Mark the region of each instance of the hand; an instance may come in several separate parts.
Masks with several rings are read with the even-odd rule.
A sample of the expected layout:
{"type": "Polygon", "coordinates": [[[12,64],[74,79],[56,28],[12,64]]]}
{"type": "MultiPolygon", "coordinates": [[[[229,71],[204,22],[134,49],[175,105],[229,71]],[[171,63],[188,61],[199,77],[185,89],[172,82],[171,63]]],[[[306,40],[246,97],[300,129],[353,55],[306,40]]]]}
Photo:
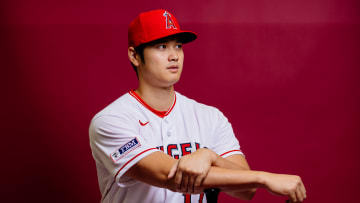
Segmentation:
{"type": "Polygon", "coordinates": [[[184,156],[178,161],[175,163],[169,173],[168,178],[170,179],[175,176],[175,187],[177,192],[188,193],[203,193],[200,191],[200,187],[204,179],[207,175],[214,160],[216,155],[215,152],[205,148],[201,148],[191,154],[184,156]]]}
{"type": "Polygon", "coordinates": [[[300,177],[299,176],[291,175],[276,174],[268,173],[264,172],[264,183],[267,189],[272,193],[279,195],[284,195],[288,196],[290,201],[288,202],[302,202],[306,197],[306,191],[303,183],[300,177]]]}

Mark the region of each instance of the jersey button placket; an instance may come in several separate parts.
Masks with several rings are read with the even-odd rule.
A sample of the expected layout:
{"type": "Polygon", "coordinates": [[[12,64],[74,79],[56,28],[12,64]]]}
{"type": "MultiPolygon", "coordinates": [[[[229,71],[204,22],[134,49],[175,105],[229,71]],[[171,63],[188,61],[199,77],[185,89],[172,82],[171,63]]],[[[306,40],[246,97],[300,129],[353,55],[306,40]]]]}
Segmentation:
{"type": "Polygon", "coordinates": [[[166,143],[170,141],[174,135],[174,127],[170,121],[169,117],[165,117],[164,119],[163,117],[162,124],[162,130],[163,138],[166,143]]]}
{"type": "Polygon", "coordinates": [[[169,130],[170,127],[169,126],[167,118],[163,118],[161,124],[162,122],[162,136],[165,142],[166,142],[167,138],[171,136],[168,136],[172,134],[171,133],[169,130]]]}

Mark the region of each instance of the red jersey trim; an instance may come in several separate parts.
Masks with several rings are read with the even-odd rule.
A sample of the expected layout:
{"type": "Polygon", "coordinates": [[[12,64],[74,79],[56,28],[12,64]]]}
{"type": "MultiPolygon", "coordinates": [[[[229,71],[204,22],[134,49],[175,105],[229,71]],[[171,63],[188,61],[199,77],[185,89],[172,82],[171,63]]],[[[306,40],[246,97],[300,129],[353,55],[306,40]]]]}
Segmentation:
{"type": "Polygon", "coordinates": [[[142,99],[134,90],[132,90],[128,93],[132,96],[140,103],[149,110],[158,116],[162,118],[163,118],[169,114],[172,110],[174,107],[176,103],[176,95],[174,91],[174,101],[170,108],[166,111],[159,111],[154,109],[150,106],[144,101],[142,99]]]}
{"type": "Polygon", "coordinates": [[[220,155],[221,156],[223,156],[229,153],[237,151],[242,153],[242,151],[240,150],[233,150],[226,152],[220,155]]]}
{"type": "Polygon", "coordinates": [[[115,180],[117,176],[123,168],[129,164],[129,163],[142,154],[148,151],[156,149],[155,150],[158,148],[151,148],[149,149],[148,149],[144,151],[143,151],[132,158],[123,165],[118,171],[115,176],[115,180]]]}

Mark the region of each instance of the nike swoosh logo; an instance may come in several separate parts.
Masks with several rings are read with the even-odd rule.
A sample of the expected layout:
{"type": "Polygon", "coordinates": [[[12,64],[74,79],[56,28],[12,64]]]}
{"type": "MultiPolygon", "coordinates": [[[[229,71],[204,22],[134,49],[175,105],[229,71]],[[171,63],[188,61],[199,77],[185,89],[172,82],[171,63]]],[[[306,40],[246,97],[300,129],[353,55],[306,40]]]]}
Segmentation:
{"type": "Polygon", "coordinates": [[[143,126],[147,125],[149,122],[143,123],[139,120],[140,125],[143,126]]]}

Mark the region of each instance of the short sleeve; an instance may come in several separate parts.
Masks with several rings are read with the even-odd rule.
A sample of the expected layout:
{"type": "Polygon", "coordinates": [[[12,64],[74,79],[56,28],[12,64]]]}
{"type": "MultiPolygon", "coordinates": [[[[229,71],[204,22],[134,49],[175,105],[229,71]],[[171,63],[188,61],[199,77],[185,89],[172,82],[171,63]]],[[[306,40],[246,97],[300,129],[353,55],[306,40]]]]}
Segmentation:
{"type": "Polygon", "coordinates": [[[228,120],[223,114],[223,113],[216,109],[214,115],[213,126],[215,126],[214,131],[213,129],[214,135],[212,136],[212,140],[213,144],[211,148],[212,150],[224,158],[232,155],[239,154],[244,155],[240,148],[240,146],[239,142],[235,136],[231,125],[228,120]]]}
{"type": "Polygon", "coordinates": [[[90,139],[90,146],[91,146],[93,155],[97,163],[102,165],[107,170],[110,175],[115,178],[119,186],[124,187],[128,186],[134,183],[136,181],[128,177],[124,176],[125,172],[140,160],[146,156],[158,150],[150,143],[145,142],[143,138],[140,136],[138,123],[131,119],[127,118],[124,116],[117,116],[101,115],[103,116],[98,116],[93,119],[90,125],[89,131],[90,139]]]}

